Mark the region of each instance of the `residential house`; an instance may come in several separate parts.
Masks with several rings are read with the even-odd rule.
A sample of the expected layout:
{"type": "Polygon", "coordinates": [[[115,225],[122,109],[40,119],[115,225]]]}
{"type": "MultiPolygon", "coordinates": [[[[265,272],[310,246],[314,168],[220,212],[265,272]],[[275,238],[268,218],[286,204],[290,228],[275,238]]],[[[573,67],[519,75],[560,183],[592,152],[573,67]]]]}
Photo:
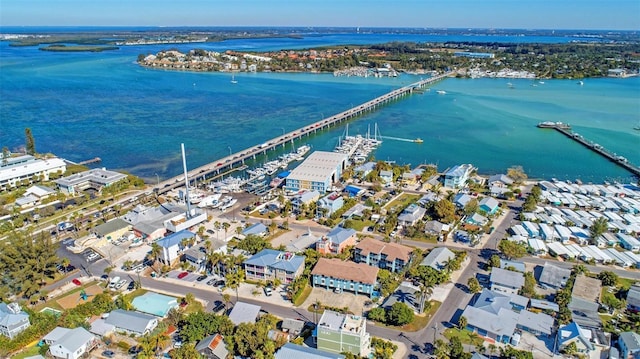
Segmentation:
{"type": "Polygon", "coordinates": [[[99,337],[103,338],[110,335],[114,333],[116,329],[114,325],[107,324],[104,318],[95,317],[95,319],[90,320],[90,325],[89,332],[99,337]]]}
{"type": "Polygon", "coordinates": [[[291,343],[286,343],[278,349],[274,356],[274,359],[343,359],[346,357],[341,354],[328,352],[306,346],[298,345],[291,343]]]}
{"type": "Polygon", "coordinates": [[[634,313],[640,312],[640,285],[636,284],[632,286],[629,288],[626,299],[627,305],[627,310],[634,313]]]}
{"type": "Polygon", "coordinates": [[[583,328],[590,329],[602,329],[602,322],[598,312],[599,305],[598,302],[601,290],[601,283],[600,279],[588,277],[583,274],[579,274],[575,279],[572,291],[571,300],[567,307],[571,312],[573,320],[583,328]]]}
{"type": "Polygon", "coordinates": [[[55,194],[55,191],[52,189],[44,186],[38,185],[34,185],[27,189],[21,197],[16,199],[15,204],[17,206],[24,208],[36,205],[45,199],[55,194]]]}
{"type": "Polygon", "coordinates": [[[317,326],[317,349],[328,352],[337,353],[349,352],[360,357],[366,357],[370,353],[371,341],[370,335],[366,332],[366,318],[359,316],[339,313],[329,310],[325,310],[317,326]]]}
{"type": "Polygon", "coordinates": [[[420,311],[420,300],[422,299],[422,295],[420,293],[420,288],[407,281],[403,281],[394,292],[386,298],[382,305],[382,308],[390,309],[395,303],[400,302],[405,304],[412,309],[417,313],[420,311]]]}
{"type": "Polygon", "coordinates": [[[357,239],[356,234],[357,232],[353,229],[348,229],[341,227],[335,227],[318,241],[316,243],[316,250],[321,254],[339,254],[343,252],[345,248],[355,245],[357,239]]]}
{"type": "Polygon", "coordinates": [[[155,242],[162,250],[159,259],[161,261],[166,265],[170,265],[179,258],[184,247],[183,243],[187,241],[191,241],[195,242],[196,234],[187,230],[183,230],[172,234],[166,237],[155,242]]]}
{"type": "Polygon", "coordinates": [[[465,207],[470,201],[475,199],[475,197],[473,197],[467,194],[463,193],[459,193],[454,196],[454,198],[453,202],[456,207],[461,209],[465,207]]]}
{"type": "Polygon", "coordinates": [[[444,178],[444,185],[445,187],[457,189],[466,186],[466,183],[474,169],[474,167],[470,164],[464,164],[462,165],[457,165],[451,168],[445,173],[444,178]]]}
{"type": "Polygon", "coordinates": [[[495,174],[497,175],[490,176],[488,180],[488,183],[489,187],[507,187],[511,186],[514,182],[511,178],[504,174],[495,174]]]}
{"type": "Polygon", "coordinates": [[[475,236],[464,230],[457,230],[454,234],[454,239],[455,241],[466,242],[471,242],[475,237],[475,236]]]}
{"type": "Polygon", "coordinates": [[[90,351],[97,347],[99,343],[96,337],[82,327],[78,327],[74,329],[70,329],[61,327],[57,327],[43,338],[44,342],[49,345],[49,352],[54,358],[75,359],[87,356],[90,351]]]}
{"type": "Polygon", "coordinates": [[[306,191],[297,194],[293,197],[291,201],[292,205],[292,209],[294,213],[301,213],[304,205],[308,207],[310,203],[315,202],[320,198],[320,192],[314,190],[311,191],[306,191]]]}
{"type": "Polygon", "coordinates": [[[495,199],[491,197],[484,197],[479,203],[479,209],[485,212],[490,215],[494,214],[498,211],[500,203],[495,199]]]}
{"type": "Polygon", "coordinates": [[[55,180],[58,188],[64,193],[69,194],[73,194],[81,192],[90,188],[100,191],[104,188],[110,186],[127,178],[127,175],[118,172],[106,170],[105,168],[95,168],[97,169],[92,169],[55,180]]]}
{"type": "Polygon", "coordinates": [[[318,217],[328,217],[343,207],[344,203],[344,199],[342,195],[334,192],[320,199],[317,204],[318,212],[318,217]]]}
{"type": "Polygon", "coordinates": [[[133,228],[131,225],[122,219],[116,218],[104,223],[99,225],[93,228],[93,232],[97,238],[102,239],[108,241],[115,240],[121,237],[133,228]]]}
{"type": "Polygon", "coordinates": [[[273,281],[277,278],[282,283],[287,284],[291,283],[297,277],[302,274],[304,268],[305,256],[297,255],[293,253],[279,251],[272,249],[264,249],[243,262],[246,278],[247,280],[260,281],[273,281]]]}
{"type": "Polygon", "coordinates": [[[292,338],[296,338],[297,337],[301,334],[303,329],[304,329],[305,323],[303,320],[294,319],[290,318],[284,318],[281,325],[282,330],[288,333],[292,338]]]}
{"type": "Polygon", "coordinates": [[[620,351],[620,359],[635,359],[640,358],[640,334],[633,332],[623,332],[619,334],[618,344],[620,351]]]}
{"type": "Polygon", "coordinates": [[[402,184],[409,185],[415,185],[417,182],[420,176],[412,172],[406,172],[404,173],[403,173],[401,178],[402,184]]]}
{"type": "Polygon", "coordinates": [[[633,252],[637,252],[640,251],[640,241],[634,237],[628,234],[622,233],[617,233],[617,236],[621,247],[633,252]]]}
{"type": "Polygon", "coordinates": [[[575,343],[578,353],[587,354],[595,349],[594,345],[591,341],[591,331],[582,328],[575,322],[571,322],[558,329],[557,337],[558,348],[560,352],[572,343],[575,343]]]}
{"type": "Polygon", "coordinates": [[[207,239],[210,245],[209,250],[205,247],[204,243],[194,246],[183,251],[182,259],[195,267],[197,271],[201,271],[206,268],[207,264],[208,253],[214,253],[227,254],[227,243],[221,240],[215,239],[207,239]]]}
{"type": "Polygon", "coordinates": [[[510,343],[514,338],[517,329],[528,331],[536,335],[549,335],[552,333],[554,321],[552,317],[545,314],[530,312],[524,309],[527,305],[528,299],[516,294],[504,294],[484,289],[473,305],[468,305],[465,309],[462,314],[467,320],[467,325],[466,329],[476,333],[480,336],[490,338],[501,343],[510,343]]]}
{"type": "Polygon", "coordinates": [[[30,325],[29,315],[23,311],[18,303],[14,302],[9,304],[4,303],[0,303],[0,334],[12,339],[19,333],[28,328],[30,325]]]}
{"type": "Polygon", "coordinates": [[[10,157],[4,161],[0,161],[0,191],[8,190],[13,187],[27,183],[33,183],[35,180],[40,181],[49,181],[51,174],[61,174],[65,172],[66,168],[66,164],[64,160],[57,158],[38,159],[30,155],[22,155],[24,156],[10,157]]]}
{"type": "Polygon", "coordinates": [[[158,326],[158,317],[134,311],[129,311],[120,309],[116,309],[109,313],[109,316],[105,319],[105,323],[114,326],[116,331],[125,333],[129,335],[141,336],[151,332],[158,326]]]}
{"type": "Polygon", "coordinates": [[[571,270],[559,267],[552,264],[548,262],[545,262],[542,271],[538,280],[538,284],[548,287],[556,289],[556,290],[564,287],[571,274],[571,270]]]}
{"type": "Polygon", "coordinates": [[[321,238],[316,235],[312,233],[310,227],[309,227],[307,232],[301,235],[286,246],[286,251],[296,253],[303,252],[307,249],[313,246],[315,249],[315,243],[321,238]]]}
{"type": "Polygon", "coordinates": [[[450,230],[450,226],[441,222],[434,220],[432,220],[425,223],[425,233],[428,235],[432,235],[436,236],[439,241],[444,241],[450,230]]]}
{"type": "Polygon", "coordinates": [[[354,168],[354,171],[359,178],[363,179],[370,173],[374,170],[376,166],[376,162],[369,162],[362,164],[354,168]]]}
{"type": "Polygon", "coordinates": [[[398,272],[405,268],[410,262],[412,257],[413,249],[409,247],[396,243],[391,242],[387,243],[373,238],[365,238],[355,245],[354,252],[354,261],[358,263],[363,263],[393,272],[398,272]]]}
{"type": "Polygon", "coordinates": [[[455,255],[452,251],[445,247],[438,247],[431,250],[428,255],[424,258],[420,264],[422,266],[427,266],[431,267],[436,270],[440,271],[445,268],[447,263],[455,258],[455,255]]]}
{"type": "Polygon", "coordinates": [[[233,324],[237,326],[242,323],[255,323],[259,316],[261,307],[259,306],[239,301],[238,300],[229,314],[229,318],[233,324]]]}
{"type": "Polygon", "coordinates": [[[510,270],[508,269],[512,269],[516,271],[524,273],[526,270],[525,264],[524,262],[501,259],[500,262],[500,268],[510,270]]]}
{"type": "Polygon", "coordinates": [[[501,268],[493,268],[490,276],[491,290],[504,293],[509,293],[513,294],[517,293],[524,284],[524,277],[522,273],[518,272],[509,271],[501,268]]]}
{"type": "Polygon", "coordinates": [[[417,222],[423,218],[426,212],[426,209],[415,204],[411,204],[402,211],[398,218],[398,224],[406,227],[415,225],[417,222]]]}
{"type": "Polygon", "coordinates": [[[364,294],[372,296],[377,282],[377,278],[378,268],[362,263],[356,263],[347,261],[343,261],[337,258],[330,259],[321,257],[311,272],[313,287],[322,287],[340,292],[341,291],[349,291],[358,294],[364,294]]]}
{"type": "Polygon", "coordinates": [[[268,234],[268,228],[262,223],[258,222],[244,229],[241,234],[245,236],[252,235],[254,235],[262,237],[268,234]]]}
{"type": "Polygon", "coordinates": [[[379,174],[380,179],[383,184],[388,184],[393,182],[393,171],[389,170],[382,170],[384,171],[380,171],[379,174]]]}
{"type": "Polygon", "coordinates": [[[488,219],[484,216],[478,213],[474,213],[474,214],[468,217],[465,222],[469,224],[479,226],[483,226],[488,223],[488,219]]]}
{"type": "Polygon", "coordinates": [[[226,347],[226,345],[221,334],[214,334],[206,337],[199,341],[195,347],[196,351],[203,357],[207,359],[227,359],[229,353],[226,347]]]}

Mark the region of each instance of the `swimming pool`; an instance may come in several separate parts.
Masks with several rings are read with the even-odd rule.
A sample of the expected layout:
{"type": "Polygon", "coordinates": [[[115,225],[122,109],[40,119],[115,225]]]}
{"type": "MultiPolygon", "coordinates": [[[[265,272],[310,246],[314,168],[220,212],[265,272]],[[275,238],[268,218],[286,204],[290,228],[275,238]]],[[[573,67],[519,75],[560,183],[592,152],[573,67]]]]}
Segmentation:
{"type": "Polygon", "coordinates": [[[62,313],[61,311],[48,307],[46,307],[39,311],[42,312],[53,315],[57,317],[59,317],[62,313]]]}
{"type": "Polygon", "coordinates": [[[154,315],[160,317],[164,317],[170,309],[178,306],[177,298],[153,292],[148,292],[133,299],[132,303],[135,309],[138,311],[154,315]]]}

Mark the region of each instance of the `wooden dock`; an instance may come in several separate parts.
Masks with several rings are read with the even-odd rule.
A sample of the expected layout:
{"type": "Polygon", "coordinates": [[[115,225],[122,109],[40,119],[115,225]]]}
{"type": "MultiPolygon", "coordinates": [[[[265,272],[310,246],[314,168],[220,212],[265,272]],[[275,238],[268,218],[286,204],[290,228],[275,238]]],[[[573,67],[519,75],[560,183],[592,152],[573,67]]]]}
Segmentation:
{"type": "Polygon", "coordinates": [[[596,143],[589,141],[579,134],[572,131],[571,127],[567,124],[559,122],[554,123],[550,122],[539,123],[537,127],[542,128],[553,129],[561,133],[567,137],[579,143],[602,156],[621,167],[627,170],[640,179],[640,167],[634,165],[625,158],[609,151],[600,145],[596,143]]]}
{"type": "MultiPolygon", "coordinates": [[[[419,81],[392,91],[383,95],[339,113],[277,137],[271,139],[262,144],[256,145],[211,162],[188,172],[188,177],[192,182],[197,178],[209,178],[230,170],[235,167],[244,165],[245,160],[254,159],[259,155],[266,154],[268,150],[272,150],[280,146],[284,147],[287,143],[291,143],[302,138],[355,118],[367,113],[372,112],[389,103],[398,100],[446,78],[452,75],[452,71],[443,74],[419,81]]],[[[183,175],[179,175],[159,183],[154,190],[161,194],[184,185],[183,175]]]]}
{"type": "Polygon", "coordinates": [[[97,163],[101,162],[101,158],[99,157],[95,157],[95,158],[83,161],[76,163],[79,165],[86,165],[90,164],[97,163]]]}

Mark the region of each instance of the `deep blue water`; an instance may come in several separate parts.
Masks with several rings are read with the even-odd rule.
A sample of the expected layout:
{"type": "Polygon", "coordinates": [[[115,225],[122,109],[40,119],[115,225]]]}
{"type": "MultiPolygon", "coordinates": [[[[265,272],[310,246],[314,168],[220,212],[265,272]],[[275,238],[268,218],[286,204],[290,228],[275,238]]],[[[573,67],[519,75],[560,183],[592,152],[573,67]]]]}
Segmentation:
{"type": "MultiPolygon", "coordinates": [[[[59,53],[39,51],[36,47],[16,48],[0,42],[0,145],[15,149],[24,144],[24,127],[33,129],[38,152],[51,152],[75,162],[99,156],[107,168],[124,169],[148,179],[173,176],[180,172],[180,143],[185,142],[190,168],[208,163],[233,151],[250,146],[347,108],[419,79],[411,74],[389,79],[334,77],[330,74],[237,74],[238,85],[231,85],[229,74],[176,72],[144,69],[134,63],[138,53],[154,53],[168,46],[124,46],[118,51],[98,53],[59,53]]],[[[581,178],[588,181],[630,178],[628,173],[555,132],[535,128],[536,123],[547,120],[570,122],[578,132],[636,163],[640,163],[640,132],[632,129],[640,124],[640,79],[589,79],[580,87],[574,81],[548,80],[542,85],[529,80],[510,80],[516,89],[507,88],[508,80],[494,79],[461,80],[449,79],[434,86],[447,91],[445,96],[430,92],[393,103],[350,124],[350,133],[363,132],[377,122],[383,135],[407,138],[422,137],[424,144],[386,140],[376,153],[376,157],[415,165],[426,162],[438,164],[441,169],[460,163],[474,163],[481,173],[495,173],[515,164],[523,165],[531,177],[581,178]]],[[[255,51],[359,42],[359,34],[337,34],[300,40],[287,39],[237,40],[207,44],[209,50],[250,49],[255,51]]],[[[339,127],[304,140],[318,149],[332,150],[345,127],[339,127]]],[[[397,35],[375,35],[362,42],[384,42],[397,35]]],[[[172,46],[187,50],[203,44],[172,46]]],[[[399,39],[418,42],[408,35],[399,39]]]]}

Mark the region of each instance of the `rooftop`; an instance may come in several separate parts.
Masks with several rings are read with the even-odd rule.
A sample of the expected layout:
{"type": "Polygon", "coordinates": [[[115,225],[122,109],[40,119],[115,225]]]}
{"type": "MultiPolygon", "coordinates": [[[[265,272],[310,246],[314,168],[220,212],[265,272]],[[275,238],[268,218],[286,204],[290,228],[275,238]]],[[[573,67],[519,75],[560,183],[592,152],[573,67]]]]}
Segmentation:
{"type": "Polygon", "coordinates": [[[126,175],[118,172],[107,170],[104,168],[95,168],[97,169],[92,169],[61,178],[55,181],[58,185],[67,187],[74,186],[88,182],[96,183],[102,185],[106,185],[125,179],[126,175]]]}
{"type": "Polygon", "coordinates": [[[261,307],[256,305],[238,301],[234,306],[232,310],[229,315],[229,319],[236,325],[238,325],[241,323],[254,323],[258,317],[261,307]]]}
{"type": "Polygon", "coordinates": [[[297,255],[293,253],[280,251],[272,249],[263,249],[263,250],[255,254],[243,262],[246,266],[246,264],[263,267],[268,267],[283,270],[289,272],[295,272],[302,266],[304,266],[305,256],[297,255]]]}
{"type": "Polygon", "coordinates": [[[428,255],[424,258],[420,264],[424,266],[429,266],[435,269],[440,270],[445,264],[449,259],[455,258],[455,254],[452,251],[445,247],[437,247],[430,251],[428,255]]]}
{"type": "Polygon", "coordinates": [[[365,330],[366,318],[359,316],[348,314],[343,314],[329,310],[325,310],[319,322],[318,326],[327,329],[337,331],[360,333],[365,330]]]}
{"type": "Polygon", "coordinates": [[[310,274],[315,275],[320,275],[328,277],[337,278],[369,284],[375,284],[377,279],[378,268],[362,263],[356,263],[348,261],[343,261],[337,258],[320,258],[310,274]]]}
{"type": "Polygon", "coordinates": [[[490,281],[493,283],[518,288],[522,287],[524,284],[524,277],[522,273],[518,272],[509,271],[501,268],[493,268],[491,272],[490,281]]]}
{"type": "Polygon", "coordinates": [[[310,155],[299,165],[293,170],[291,172],[288,178],[303,181],[309,181],[322,182],[326,180],[328,176],[345,162],[347,161],[348,157],[346,154],[321,151],[315,151],[310,155]]]}
{"type": "Polygon", "coordinates": [[[559,267],[549,263],[545,261],[540,277],[538,281],[543,284],[549,285],[557,288],[559,287],[563,287],[566,283],[571,274],[571,270],[559,267]]]}
{"type": "Polygon", "coordinates": [[[584,299],[591,302],[596,302],[600,295],[601,283],[600,279],[588,277],[583,274],[581,274],[576,277],[573,288],[572,293],[572,297],[576,297],[584,299]]]}
{"type": "Polygon", "coordinates": [[[174,233],[155,242],[161,247],[165,248],[169,248],[180,244],[183,239],[189,239],[195,237],[194,233],[187,230],[183,230],[176,233],[174,233]]]}
{"type": "Polygon", "coordinates": [[[146,331],[148,326],[151,321],[157,320],[157,317],[151,315],[133,311],[128,311],[120,309],[116,309],[109,313],[109,315],[104,322],[113,325],[117,328],[121,328],[132,332],[143,333],[146,331]]]}
{"type": "Polygon", "coordinates": [[[411,253],[413,252],[413,248],[391,242],[387,243],[373,238],[366,238],[356,244],[355,249],[360,251],[361,255],[367,256],[371,253],[379,254],[383,254],[387,256],[387,260],[392,261],[396,259],[400,259],[406,262],[410,259],[411,253]]]}
{"type": "Polygon", "coordinates": [[[341,227],[335,227],[325,235],[325,238],[329,239],[336,244],[340,244],[356,234],[357,232],[353,229],[349,229],[341,227]]]}

